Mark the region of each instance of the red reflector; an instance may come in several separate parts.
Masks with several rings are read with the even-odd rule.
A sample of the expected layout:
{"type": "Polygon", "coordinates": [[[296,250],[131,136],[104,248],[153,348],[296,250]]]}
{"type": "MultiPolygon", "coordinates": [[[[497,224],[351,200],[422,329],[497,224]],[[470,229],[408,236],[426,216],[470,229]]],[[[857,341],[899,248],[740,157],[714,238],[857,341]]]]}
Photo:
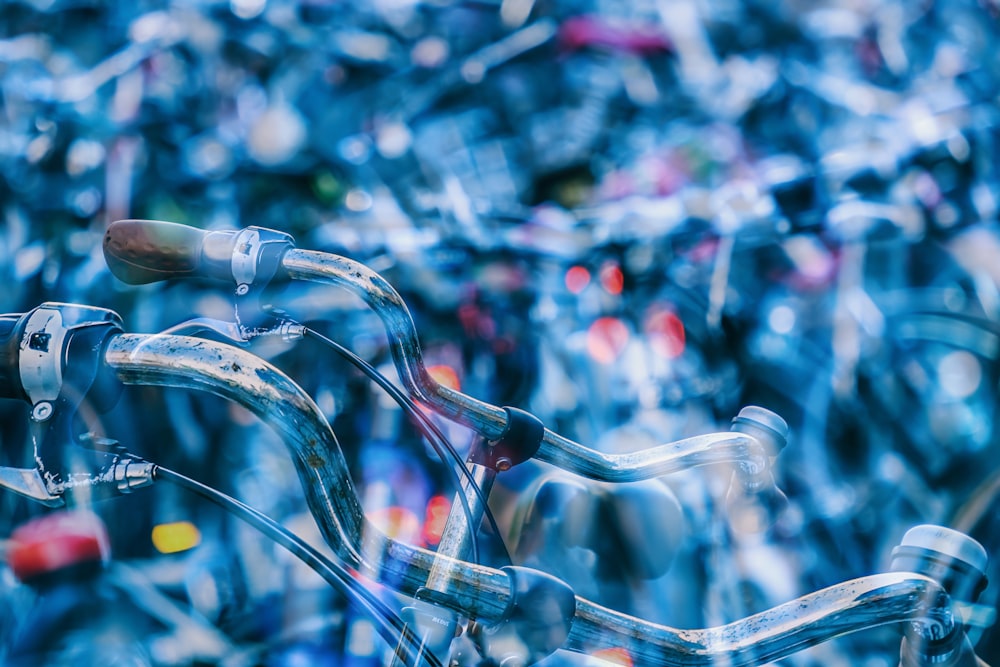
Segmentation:
{"type": "Polygon", "coordinates": [[[25,523],[13,532],[9,543],[8,562],[17,579],[24,580],[85,562],[102,562],[108,560],[110,553],[109,538],[104,523],[97,515],[86,511],[78,510],[52,513],[25,523]]]}

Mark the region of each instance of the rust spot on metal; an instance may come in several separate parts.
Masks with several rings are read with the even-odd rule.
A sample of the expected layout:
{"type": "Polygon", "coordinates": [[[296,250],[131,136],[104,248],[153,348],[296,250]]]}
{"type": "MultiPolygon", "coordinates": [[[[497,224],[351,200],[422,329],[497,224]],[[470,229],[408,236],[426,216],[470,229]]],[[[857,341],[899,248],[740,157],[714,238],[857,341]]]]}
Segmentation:
{"type": "Polygon", "coordinates": [[[324,466],[326,462],[322,457],[315,453],[311,453],[307,456],[306,461],[309,466],[313,468],[319,468],[324,466]]]}

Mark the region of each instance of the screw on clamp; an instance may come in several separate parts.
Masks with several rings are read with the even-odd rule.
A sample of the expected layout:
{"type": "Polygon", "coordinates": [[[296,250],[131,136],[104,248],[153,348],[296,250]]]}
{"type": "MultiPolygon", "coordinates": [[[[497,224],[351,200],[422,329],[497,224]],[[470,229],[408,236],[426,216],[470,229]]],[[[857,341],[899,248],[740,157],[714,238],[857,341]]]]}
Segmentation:
{"type": "Polygon", "coordinates": [[[469,461],[502,472],[509,470],[514,466],[533,457],[540,447],[545,431],[543,423],[533,414],[516,408],[504,407],[507,417],[506,427],[499,437],[483,446],[474,448],[469,454],[469,461]]]}
{"type": "Polygon", "coordinates": [[[44,422],[51,418],[54,413],[54,408],[51,402],[46,401],[42,401],[36,404],[35,404],[32,410],[31,415],[32,420],[39,422],[44,422]]]}

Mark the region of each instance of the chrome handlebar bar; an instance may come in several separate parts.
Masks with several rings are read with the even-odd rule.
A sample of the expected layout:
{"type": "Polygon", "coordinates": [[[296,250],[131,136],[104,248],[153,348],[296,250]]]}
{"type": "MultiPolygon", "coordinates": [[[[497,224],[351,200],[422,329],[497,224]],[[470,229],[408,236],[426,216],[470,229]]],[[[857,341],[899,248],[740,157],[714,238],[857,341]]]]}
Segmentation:
{"type": "MultiPolygon", "coordinates": [[[[204,231],[170,222],[143,220],[124,220],[113,223],[106,232],[103,248],[111,272],[128,283],[144,283],[193,275],[234,280],[238,295],[245,295],[279,275],[298,280],[341,286],[362,299],[383,322],[396,371],[406,391],[442,416],[471,429],[490,441],[502,437],[510,421],[506,410],[437,383],[426,370],[415,325],[403,298],[381,275],[359,262],[334,254],[294,248],[292,237],[282,232],[253,227],[237,231],[204,231]]],[[[774,485],[769,475],[769,460],[784,446],[787,426],[779,416],[769,413],[758,426],[770,437],[766,447],[758,438],[746,438],[731,433],[693,438],[624,454],[608,454],[586,447],[546,428],[534,458],[590,479],[608,482],[633,482],[657,477],[697,465],[727,461],[734,462],[746,487],[757,489],[763,484],[774,485]]]]}
{"type": "MultiPolygon", "coordinates": [[[[381,320],[386,328],[391,353],[400,380],[410,394],[447,418],[470,428],[489,440],[498,439],[507,426],[507,416],[503,408],[492,405],[440,384],[432,378],[425,368],[415,326],[403,299],[382,276],[359,262],[332,254],[292,248],[283,255],[280,265],[292,279],[324,283],[344,287],[363,299],[381,320]]],[[[786,428],[783,422],[772,426],[780,441],[777,446],[768,447],[758,439],[735,433],[722,433],[698,436],[625,454],[607,454],[584,446],[546,428],[534,458],[590,479],[609,482],[632,482],[659,477],[695,466],[723,462],[735,462],[747,477],[759,476],[768,470],[770,457],[782,446],[786,428]]]]}
{"type": "MultiPolygon", "coordinates": [[[[244,406],[274,429],[289,447],[309,505],[328,543],[348,564],[410,596],[419,596],[433,567],[447,569],[447,585],[433,601],[480,621],[499,624],[509,615],[514,596],[513,575],[506,569],[496,569],[450,558],[393,540],[376,529],[366,518],[333,431],[312,399],[279,369],[250,353],[222,343],[181,336],[118,334],[109,342],[103,359],[125,384],[166,386],[208,391],[244,406]]],[[[718,664],[747,665],[767,663],[842,635],[890,623],[914,622],[924,637],[945,637],[960,627],[952,615],[945,590],[930,577],[909,571],[870,576],[841,583],[723,626],[696,630],[681,630],[622,614],[575,595],[575,609],[563,648],[574,651],[627,647],[638,664],[669,666],[718,664]]]]}
{"type": "MultiPolygon", "coordinates": [[[[964,635],[964,627],[954,618],[944,586],[923,572],[923,552],[908,545],[897,570],[913,566],[922,571],[900,571],[848,581],[721,627],[684,631],[619,613],[573,594],[569,587],[546,574],[513,567],[494,569],[393,540],[375,528],[366,517],[335,435],[313,399],[283,372],[250,352],[223,343],[185,336],[121,333],[109,311],[48,303],[18,319],[18,327],[9,344],[19,339],[38,367],[65,364],[65,351],[40,334],[49,324],[33,326],[35,320],[55,321],[54,314],[94,315],[98,335],[80,337],[99,365],[122,383],[203,390],[240,404],[276,431],[289,448],[309,506],[327,543],[345,563],[411,597],[425,599],[497,628],[509,622],[519,609],[525,578],[541,581],[540,590],[560,606],[561,616],[555,619],[557,643],[550,647],[581,651],[618,647],[627,647],[638,663],[652,665],[749,664],[771,661],[845,634],[888,623],[911,622],[918,640],[933,642],[964,635]],[[437,582],[432,591],[425,588],[433,571],[437,582]],[[52,317],[31,317],[41,311],[52,317]]],[[[674,443],[671,460],[678,466],[705,463],[703,441],[697,438],[674,443]]],[[[954,551],[977,586],[981,586],[985,552],[962,543],[954,551]]],[[[49,469],[45,481],[52,502],[64,489],[53,484],[63,471],[49,469]]],[[[751,433],[729,434],[713,439],[761,446],[751,433]]],[[[37,401],[31,413],[40,425],[53,418],[35,414],[45,401],[37,401]]],[[[115,485],[123,493],[119,481],[110,475],[98,481],[115,485]]],[[[66,331],[92,331],[80,321],[66,331]]],[[[71,352],[76,334],[64,337],[71,352]]],[[[959,650],[948,645],[949,656],[959,650]]]]}

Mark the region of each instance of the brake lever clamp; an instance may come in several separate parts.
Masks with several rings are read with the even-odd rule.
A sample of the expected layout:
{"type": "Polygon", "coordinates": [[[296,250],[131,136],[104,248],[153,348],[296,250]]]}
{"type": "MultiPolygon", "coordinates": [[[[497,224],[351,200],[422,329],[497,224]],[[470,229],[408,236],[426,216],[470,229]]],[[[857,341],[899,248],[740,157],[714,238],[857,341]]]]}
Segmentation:
{"type": "Polygon", "coordinates": [[[236,296],[241,297],[248,295],[254,287],[261,289],[269,284],[281,266],[281,260],[286,251],[294,246],[294,239],[290,234],[266,228],[251,226],[237,232],[233,246],[231,262],[232,275],[236,285],[236,296]]]}
{"type": "Polygon", "coordinates": [[[123,494],[152,482],[153,465],[126,453],[94,445],[98,440],[80,442],[82,448],[72,450],[74,419],[77,409],[86,402],[98,413],[106,412],[116,402],[122,386],[101,364],[106,341],[122,331],[122,321],[116,312],[94,307],[52,302],[41,305],[19,317],[8,342],[7,373],[14,381],[13,395],[25,399],[31,405],[30,420],[34,468],[0,468],[0,486],[43,504],[55,507],[65,505],[67,494],[84,493],[91,497],[97,489],[108,488],[123,494]]]}
{"type": "Polygon", "coordinates": [[[475,447],[469,454],[469,460],[473,463],[484,466],[499,472],[503,472],[534,457],[541,445],[545,429],[543,424],[538,417],[526,411],[511,407],[503,407],[507,417],[505,428],[496,440],[484,441],[483,445],[475,447]]]}
{"type": "Polygon", "coordinates": [[[87,401],[98,413],[107,411],[117,400],[122,386],[110,374],[102,371],[101,356],[108,337],[122,331],[122,320],[118,314],[106,309],[62,303],[45,303],[24,315],[17,355],[18,377],[23,395],[31,405],[31,428],[36,466],[50,491],[60,488],[70,477],[66,456],[66,444],[72,441],[73,418],[80,405],[87,401]]]}

